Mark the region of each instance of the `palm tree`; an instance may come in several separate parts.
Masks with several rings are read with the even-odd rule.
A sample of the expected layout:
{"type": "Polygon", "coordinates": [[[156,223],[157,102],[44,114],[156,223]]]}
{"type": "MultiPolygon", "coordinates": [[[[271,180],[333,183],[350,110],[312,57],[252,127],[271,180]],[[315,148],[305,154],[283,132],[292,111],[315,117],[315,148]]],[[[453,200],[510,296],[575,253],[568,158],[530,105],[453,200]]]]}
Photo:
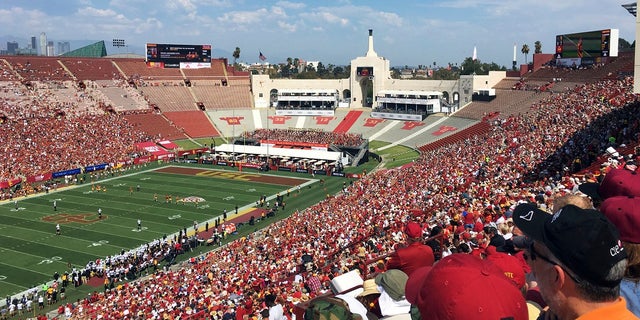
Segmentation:
{"type": "Polygon", "coordinates": [[[236,60],[239,59],[240,55],[240,51],[241,51],[239,47],[236,47],[235,50],[234,50],[232,55],[234,59],[234,65],[236,64],[236,60]]]}
{"type": "Polygon", "coordinates": [[[523,44],[521,51],[525,56],[525,63],[528,64],[527,60],[527,56],[530,50],[529,51],[529,46],[527,44],[523,44]]]}
{"type": "Polygon", "coordinates": [[[535,50],[534,53],[538,54],[542,53],[541,46],[542,48],[542,45],[540,41],[535,41],[534,46],[535,50]]]}

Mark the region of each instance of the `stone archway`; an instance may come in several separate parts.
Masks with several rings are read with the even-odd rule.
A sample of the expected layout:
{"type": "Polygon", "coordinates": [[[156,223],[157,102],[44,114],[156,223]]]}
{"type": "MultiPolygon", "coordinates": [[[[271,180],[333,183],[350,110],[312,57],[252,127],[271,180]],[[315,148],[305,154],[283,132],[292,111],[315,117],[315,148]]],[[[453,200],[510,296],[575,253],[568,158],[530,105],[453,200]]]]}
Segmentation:
{"type": "Polygon", "coordinates": [[[270,92],[269,100],[270,102],[269,107],[275,107],[278,101],[278,90],[276,89],[271,89],[270,92]]]}
{"type": "Polygon", "coordinates": [[[361,96],[363,97],[361,102],[360,103],[362,107],[372,108],[374,99],[373,94],[373,81],[374,80],[369,77],[362,77],[364,78],[360,80],[361,96]]]}

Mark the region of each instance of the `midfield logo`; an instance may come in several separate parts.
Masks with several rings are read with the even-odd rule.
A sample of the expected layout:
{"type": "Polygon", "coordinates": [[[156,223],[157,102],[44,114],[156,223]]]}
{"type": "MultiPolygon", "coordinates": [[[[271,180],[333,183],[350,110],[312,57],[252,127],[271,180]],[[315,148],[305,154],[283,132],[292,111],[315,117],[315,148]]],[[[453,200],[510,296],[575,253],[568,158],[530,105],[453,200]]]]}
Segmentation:
{"type": "Polygon", "coordinates": [[[42,221],[60,224],[76,223],[87,224],[93,223],[107,218],[104,214],[102,219],[99,219],[96,214],[90,213],[72,214],[62,213],[60,214],[52,215],[43,217],[42,221]]]}

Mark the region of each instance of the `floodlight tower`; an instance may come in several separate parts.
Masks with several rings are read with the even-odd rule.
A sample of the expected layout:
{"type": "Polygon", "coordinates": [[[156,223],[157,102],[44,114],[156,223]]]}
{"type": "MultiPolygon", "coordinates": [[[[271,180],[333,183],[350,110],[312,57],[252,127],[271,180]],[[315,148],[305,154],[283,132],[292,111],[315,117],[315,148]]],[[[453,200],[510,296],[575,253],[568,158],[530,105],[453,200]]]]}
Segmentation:
{"type": "MultiPolygon", "coordinates": [[[[640,73],[640,50],[635,50],[634,61],[634,84],[633,93],[637,94],[640,93],[640,80],[638,76],[640,73]]],[[[622,7],[626,9],[629,13],[636,17],[636,25],[635,32],[636,40],[640,32],[640,21],[637,16],[637,9],[639,0],[637,2],[622,5],[622,7]]]]}

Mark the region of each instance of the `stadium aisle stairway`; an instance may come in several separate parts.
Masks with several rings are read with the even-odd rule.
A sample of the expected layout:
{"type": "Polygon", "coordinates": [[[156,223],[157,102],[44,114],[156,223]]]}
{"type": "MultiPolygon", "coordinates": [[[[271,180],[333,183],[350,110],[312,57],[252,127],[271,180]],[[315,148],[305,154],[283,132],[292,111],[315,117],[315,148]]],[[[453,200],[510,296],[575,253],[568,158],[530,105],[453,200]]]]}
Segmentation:
{"type": "Polygon", "coordinates": [[[364,111],[349,111],[345,117],[340,123],[333,131],[335,133],[347,133],[353,125],[356,122],[363,112],[364,111]]]}

